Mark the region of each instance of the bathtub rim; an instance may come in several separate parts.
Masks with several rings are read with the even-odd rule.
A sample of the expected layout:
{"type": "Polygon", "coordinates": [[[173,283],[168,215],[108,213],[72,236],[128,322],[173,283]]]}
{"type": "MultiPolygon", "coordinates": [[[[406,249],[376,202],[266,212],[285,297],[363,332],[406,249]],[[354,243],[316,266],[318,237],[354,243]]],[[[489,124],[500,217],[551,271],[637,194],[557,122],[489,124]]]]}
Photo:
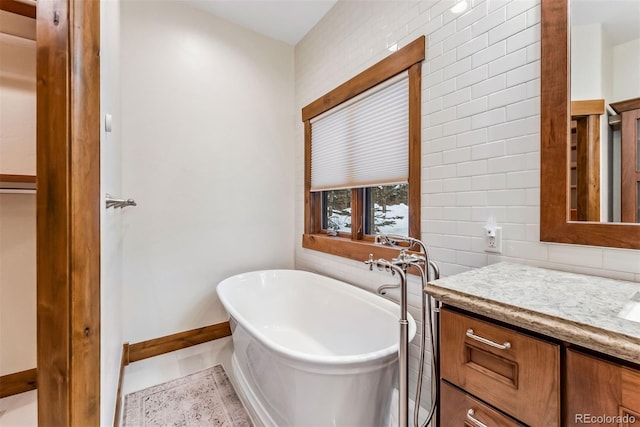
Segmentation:
{"type": "MultiPolygon", "coordinates": [[[[399,317],[397,318],[398,326],[397,343],[375,351],[350,355],[316,355],[293,350],[264,338],[264,334],[256,328],[230,304],[224,293],[220,291],[220,286],[229,286],[224,284],[245,275],[257,275],[261,273],[268,273],[293,272],[297,274],[302,274],[315,276],[334,284],[333,286],[344,285],[348,292],[355,293],[357,297],[367,300],[389,311],[395,316],[399,315],[399,305],[385,298],[342,280],[305,270],[291,269],[261,269],[232,275],[220,281],[216,287],[216,292],[220,300],[230,316],[246,331],[268,348],[293,361],[324,365],[340,365],[345,366],[372,363],[379,363],[383,361],[389,363],[388,359],[396,358],[399,350],[400,332],[399,317]]],[[[407,314],[409,325],[409,342],[413,341],[417,329],[415,321],[409,312],[407,314]]]]}

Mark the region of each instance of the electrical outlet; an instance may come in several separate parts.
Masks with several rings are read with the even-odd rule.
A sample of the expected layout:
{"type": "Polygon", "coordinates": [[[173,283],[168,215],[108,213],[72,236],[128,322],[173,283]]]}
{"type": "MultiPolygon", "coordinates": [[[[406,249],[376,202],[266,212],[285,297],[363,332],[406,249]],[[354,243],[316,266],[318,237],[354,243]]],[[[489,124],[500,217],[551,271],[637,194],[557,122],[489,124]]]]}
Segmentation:
{"type": "Polygon", "coordinates": [[[502,253],[502,227],[495,227],[495,229],[486,231],[485,240],[485,252],[502,253]]]}

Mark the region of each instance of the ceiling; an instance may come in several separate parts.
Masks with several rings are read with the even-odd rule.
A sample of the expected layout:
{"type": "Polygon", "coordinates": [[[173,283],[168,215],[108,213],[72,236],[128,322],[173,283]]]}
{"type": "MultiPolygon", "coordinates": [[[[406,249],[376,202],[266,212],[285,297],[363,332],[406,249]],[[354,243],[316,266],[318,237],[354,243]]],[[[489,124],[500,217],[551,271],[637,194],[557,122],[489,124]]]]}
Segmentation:
{"type": "Polygon", "coordinates": [[[182,0],[197,8],[217,16],[225,20],[291,45],[297,44],[329,10],[337,0],[182,0]]]}
{"type": "Polygon", "coordinates": [[[572,25],[587,25],[597,23],[601,23],[604,31],[608,34],[613,45],[620,44],[635,39],[640,38],[640,1],[636,0],[572,0],[571,5],[571,21],[572,25]]]}

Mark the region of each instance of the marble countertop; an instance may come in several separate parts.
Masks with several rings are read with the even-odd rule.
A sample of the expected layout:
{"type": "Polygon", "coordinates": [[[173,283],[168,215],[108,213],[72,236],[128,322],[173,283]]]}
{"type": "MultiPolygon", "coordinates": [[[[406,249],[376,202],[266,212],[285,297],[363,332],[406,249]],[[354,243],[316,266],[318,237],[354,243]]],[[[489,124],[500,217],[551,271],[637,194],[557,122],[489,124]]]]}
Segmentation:
{"type": "Polygon", "coordinates": [[[640,364],[640,283],[617,280],[558,271],[510,263],[500,263],[433,281],[426,286],[425,291],[444,303],[548,336],[635,363],[640,364]]]}

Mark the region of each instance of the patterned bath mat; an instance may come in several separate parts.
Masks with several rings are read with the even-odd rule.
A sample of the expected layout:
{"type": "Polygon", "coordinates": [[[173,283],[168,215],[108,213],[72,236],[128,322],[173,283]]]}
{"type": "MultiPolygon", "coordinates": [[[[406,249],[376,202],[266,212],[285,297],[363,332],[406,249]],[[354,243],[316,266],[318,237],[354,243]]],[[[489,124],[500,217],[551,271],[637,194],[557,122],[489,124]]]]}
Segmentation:
{"type": "Polygon", "coordinates": [[[238,397],[222,365],[218,365],[184,377],[128,394],[125,398],[123,426],[128,427],[167,426],[184,426],[195,427],[200,426],[239,427],[252,426],[249,416],[238,397]]]}

